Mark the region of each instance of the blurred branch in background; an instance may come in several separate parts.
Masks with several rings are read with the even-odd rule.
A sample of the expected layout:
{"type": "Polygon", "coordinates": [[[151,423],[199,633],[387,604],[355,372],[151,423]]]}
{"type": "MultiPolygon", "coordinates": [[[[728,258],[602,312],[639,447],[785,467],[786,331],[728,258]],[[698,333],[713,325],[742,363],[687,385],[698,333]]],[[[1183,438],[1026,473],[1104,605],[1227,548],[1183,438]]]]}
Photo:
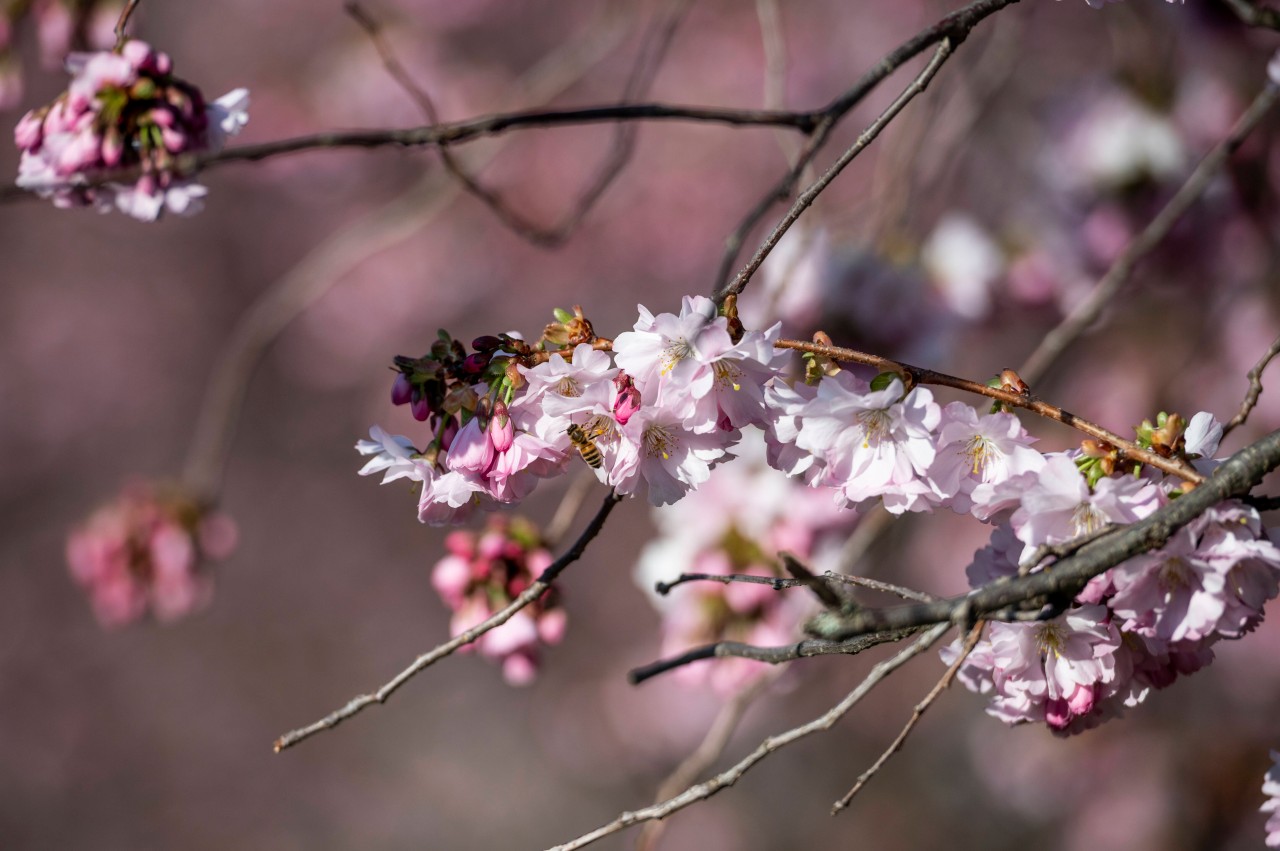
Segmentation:
{"type": "MultiPolygon", "coordinates": [[[[560,221],[548,227],[539,225],[512,208],[498,192],[486,186],[459,161],[448,145],[439,145],[438,150],[445,168],[458,180],[467,192],[487,206],[497,218],[518,235],[534,244],[554,248],[564,243],[604,194],[609,186],[623,170],[634,152],[636,129],[632,123],[620,122],[616,125],[610,148],[597,173],[560,221]]],[[[648,93],[671,43],[693,0],[673,0],[667,13],[647,29],[620,100],[622,104],[632,103],[648,93]]],[[[369,36],[390,76],[413,100],[426,120],[433,125],[440,125],[440,116],[429,93],[415,82],[393,51],[377,21],[357,2],[347,2],[344,8],[369,36]]]]}
{"type": "Polygon", "coordinates": [[[1028,384],[1035,384],[1066,349],[1082,336],[1108,306],[1131,275],[1137,263],[1153,250],[1168,234],[1179,219],[1202,195],[1222,167],[1267,114],[1280,96],[1280,85],[1269,81],[1235,124],[1229,135],[1203,158],[1176,193],[1115,261],[1090,295],[1047,335],[1017,371],[1028,384]]]}
{"type": "Polygon", "coordinates": [[[1237,15],[1240,20],[1248,25],[1276,30],[1280,30],[1280,10],[1248,0],[1222,0],[1237,15]]]}

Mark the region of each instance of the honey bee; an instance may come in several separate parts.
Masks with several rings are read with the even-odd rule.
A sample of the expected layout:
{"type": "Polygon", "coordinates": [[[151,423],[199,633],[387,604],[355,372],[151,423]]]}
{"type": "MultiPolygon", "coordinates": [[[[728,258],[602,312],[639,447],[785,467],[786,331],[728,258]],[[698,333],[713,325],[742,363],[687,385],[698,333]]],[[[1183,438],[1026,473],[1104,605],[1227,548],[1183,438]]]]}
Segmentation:
{"type": "Polygon", "coordinates": [[[599,468],[603,461],[601,453],[592,436],[587,431],[577,424],[570,424],[566,432],[570,440],[586,464],[593,468],[599,468]]]}

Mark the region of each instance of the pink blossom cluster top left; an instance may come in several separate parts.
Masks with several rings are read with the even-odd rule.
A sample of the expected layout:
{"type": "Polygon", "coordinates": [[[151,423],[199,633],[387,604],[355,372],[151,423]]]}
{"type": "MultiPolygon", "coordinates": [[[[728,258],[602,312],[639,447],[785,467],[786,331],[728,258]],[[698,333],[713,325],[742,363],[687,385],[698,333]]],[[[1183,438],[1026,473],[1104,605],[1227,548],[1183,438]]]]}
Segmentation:
{"type": "Polygon", "coordinates": [[[178,172],[180,155],[220,151],[227,137],[238,133],[247,121],[248,91],[239,88],[209,104],[196,86],[174,75],[172,58],[141,41],[132,39],[115,51],[69,55],[66,65],[73,78],[67,90],[50,104],[27,113],[15,127],[15,141],[22,154],[17,183],[62,207],[93,206],[100,211],[118,210],[142,221],[155,221],[165,211],[186,215],[199,211],[207,188],[178,172]]]}

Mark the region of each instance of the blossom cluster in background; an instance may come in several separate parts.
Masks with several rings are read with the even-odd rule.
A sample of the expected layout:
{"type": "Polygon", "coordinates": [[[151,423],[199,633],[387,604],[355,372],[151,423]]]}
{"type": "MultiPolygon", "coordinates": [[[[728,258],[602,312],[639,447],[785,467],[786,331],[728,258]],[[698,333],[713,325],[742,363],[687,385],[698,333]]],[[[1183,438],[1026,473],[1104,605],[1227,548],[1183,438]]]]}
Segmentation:
{"type": "Polygon", "coordinates": [[[209,602],[213,582],[203,566],[205,561],[229,558],[237,543],[237,528],[227,515],[207,509],[177,491],[138,480],[127,485],[116,500],[100,508],[69,536],[66,553],[72,577],[86,590],[98,621],[105,627],[117,627],[136,621],[149,612],[158,620],[166,622],[186,616],[209,602]]]}
{"type": "MultiPolygon", "coordinates": [[[[453,612],[450,628],[454,636],[475,627],[512,602],[553,562],[534,525],[521,517],[491,516],[483,531],[474,533],[457,529],[446,537],[447,554],[432,568],[431,581],[442,601],[453,612]]],[[[504,677],[510,685],[527,685],[536,677],[540,646],[560,643],[568,623],[556,590],[551,589],[499,627],[488,631],[463,651],[478,650],[482,655],[501,663],[504,677]]]]}
{"type": "Polygon", "coordinates": [[[15,141],[22,154],[17,183],[62,207],[91,205],[102,211],[118,210],[141,221],[154,221],[165,211],[191,215],[201,208],[206,187],[176,172],[181,155],[221,150],[227,136],[237,134],[247,121],[248,93],[240,88],[208,104],[198,88],[174,75],[171,57],[138,40],[129,40],[119,50],[70,55],[66,65],[73,78],[66,92],[46,106],[29,111],[14,128],[15,141]],[[111,182],[112,172],[125,172],[122,182],[111,182]]]}
{"type": "MultiPolygon", "coordinates": [[[[707,643],[728,639],[764,647],[792,643],[802,618],[810,611],[810,597],[794,593],[781,593],[768,584],[693,582],[671,589],[666,596],[655,592],[657,582],[672,582],[680,573],[743,574],[771,577],[783,576],[777,553],[790,552],[817,573],[838,569],[839,546],[851,530],[857,515],[839,507],[827,496],[767,467],[764,442],[754,433],[739,445],[735,462],[716,467],[707,483],[674,506],[663,506],[652,511],[659,534],[642,549],[636,568],[636,580],[662,615],[662,655],[670,656],[707,643]]],[[[723,658],[711,663],[680,666],[672,675],[687,683],[707,684],[720,694],[733,693],[769,668],[768,664],[739,658],[723,658]]]]}

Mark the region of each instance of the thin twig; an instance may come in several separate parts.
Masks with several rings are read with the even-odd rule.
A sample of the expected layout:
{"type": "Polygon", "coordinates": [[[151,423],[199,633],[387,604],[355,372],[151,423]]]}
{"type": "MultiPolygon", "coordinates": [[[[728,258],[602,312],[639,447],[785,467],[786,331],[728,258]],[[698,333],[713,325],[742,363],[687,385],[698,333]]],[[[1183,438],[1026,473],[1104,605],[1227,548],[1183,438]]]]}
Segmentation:
{"type": "Polygon", "coordinates": [[[1186,464],[1150,452],[1096,424],[1028,394],[1021,394],[882,357],[841,347],[785,339],[776,341],[775,347],[814,353],[837,360],[873,366],[883,372],[895,372],[903,376],[911,384],[945,386],[998,400],[1010,406],[1025,409],[1073,428],[1112,445],[1122,456],[1194,483],[1202,482],[1204,477],[1186,464]]]}
{"type": "Polygon", "coordinates": [[[1017,371],[1024,381],[1034,386],[1063,351],[1075,342],[1094,323],[1130,277],[1136,265],[1160,243],[1186,211],[1197,201],[1232,154],[1258,125],[1280,96],[1280,87],[1269,81],[1235,124],[1229,135],[1203,158],[1174,195],[1136,238],[1125,249],[1108,270],[1088,297],[1082,302],[1056,327],[1047,334],[1022,366],[1017,371]]]}
{"type": "MultiPolygon", "coordinates": [[[[670,582],[655,582],[655,590],[661,595],[666,595],[674,588],[687,582],[702,581],[718,582],[722,584],[739,583],[770,585],[775,591],[806,586],[803,580],[747,574],[723,574],[683,573],[670,582]]],[[[821,578],[892,594],[899,597],[920,602],[931,602],[938,599],[933,595],[869,578],[849,575],[829,571],[821,574],[821,578]]]]}
{"type": "Polygon", "coordinates": [[[923,715],[941,693],[949,687],[963,663],[980,639],[985,623],[979,620],[970,631],[959,654],[940,679],[920,702],[914,708],[911,716],[893,742],[865,772],[858,777],[853,786],[842,798],[833,805],[831,814],[835,815],[847,807],[852,799],[865,785],[901,747],[923,715]]]}
{"type": "Polygon", "coordinates": [[[1243,497],[1270,472],[1280,466],[1280,429],[1232,455],[1198,486],[1143,519],[1089,543],[1054,564],[1052,569],[991,583],[964,596],[940,600],[934,603],[880,609],[864,608],[850,613],[820,612],[807,626],[811,634],[833,641],[890,630],[950,622],[968,624],[1006,608],[1041,600],[1072,600],[1091,578],[1132,557],[1161,547],[1179,529],[1224,500],[1243,497]]]}
{"type": "Polygon", "coordinates": [[[768,255],[800,216],[853,159],[869,146],[907,104],[926,89],[929,83],[953,52],[955,43],[949,35],[939,43],[927,65],[886,109],[828,169],[801,194],[779,223],[773,229],[746,265],[726,287],[718,288],[714,296],[717,301],[723,301],[727,296],[740,294],[768,255]]]}
{"type": "Polygon", "coordinates": [[[875,665],[864,680],[829,711],[807,723],[766,739],[749,755],[729,769],[702,783],[694,785],[660,803],[643,809],[623,813],[612,821],[567,843],[555,847],[550,851],[575,851],[635,824],[664,818],[692,804],[705,799],[733,785],[754,766],[774,752],[814,733],[829,729],[855,706],[877,684],[912,658],[928,650],[950,627],[946,624],[938,624],[893,657],[875,665]]]}
{"type": "MultiPolygon", "coordinates": [[[[654,803],[658,804],[689,786],[721,756],[749,707],[767,688],[780,672],[768,671],[737,692],[723,705],[702,741],[673,771],[658,787],[654,803]]],[[[637,841],[636,851],[651,851],[656,848],[665,822],[654,821],[645,825],[637,841]]]]}
{"type": "Polygon", "coordinates": [[[713,292],[718,299],[723,297],[731,269],[747,237],[773,206],[790,198],[802,176],[839,122],[881,82],[903,65],[930,47],[949,37],[954,45],[963,41],[970,31],[988,16],[1019,0],[977,0],[961,9],[949,14],[892,50],[848,89],[824,108],[813,112],[814,124],[806,131],[810,137],[782,178],[763,195],[726,240],[720,263],[715,276],[713,292]]]}
{"type": "Polygon", "coordinates": [[[1258,401],[1263,390],[1261,375],[1267,366],[1280,352],[1280,337],[1277,337],[1269,349],[1247,374],[1249,387],[1238,412],[1223,428],[1223,437],[1239,426],[1244,424],[1258,401]]]}
{"type": "Polygon", "coordinates": [[[772,647],[765,647],[733,641],[722,641],[697,647],[676,656],[654,662],[634,669],[628,673],[628,682],[636,685],[661,674],[695,662],[718,658],[742,658],[775,665],[811,657],[829,655],[855,655],[880,644],[900,642],[918,630],[893,630],[881,633],[862,635],[851,641],[831,641],[823,639],[806,639],[794,644],[772,647]]]}
{"type": "Polygon", "coordinates": [[[128,39],[125,31],[129,21],[140,1],[141,0],[128,0],[125,6],[122,10],[114,29],[114,34],[116,38],[115,47],[116,51],[122,49],[128,39]]]}
{"type": "Polygon", "coordinates": [[[599,533],[613,508],[623,498],[611,490],[594,517],[571,547],[506,607],[479,624],[419,656],[413,663],[376,691],[355,697],[344,706],[312,724],[286,733],[274,742],[274,749],[277,753],[315,734],[334,727],[371,705],[383,703],[412,677],[493,629],[502,625],[517,613],[541,597],[565,568],[580,558],[587,546],[599,533]]]}

